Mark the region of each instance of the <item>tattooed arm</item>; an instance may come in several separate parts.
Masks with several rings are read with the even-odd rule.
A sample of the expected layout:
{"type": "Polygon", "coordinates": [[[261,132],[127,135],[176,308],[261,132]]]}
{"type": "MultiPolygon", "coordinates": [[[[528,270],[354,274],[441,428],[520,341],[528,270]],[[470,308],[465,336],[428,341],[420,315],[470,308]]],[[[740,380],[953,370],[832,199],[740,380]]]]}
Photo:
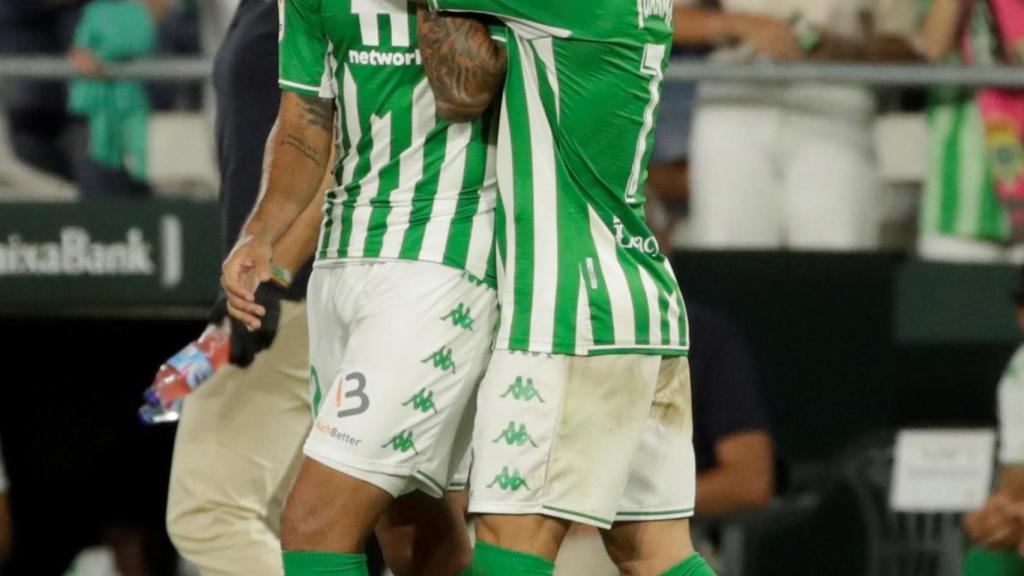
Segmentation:
{"type": "Polygon", "coordinates": [[[505,49],[492,39],[487,25],[478,19],[463,15],[454,15],[432,12],[420,6],[417,13],[419,44],[429,82],[435,94],[438,116],[450,121],[461,122],[474,120],[484,112],[501,89],[504,80],[507,63],[505,49]]]}
{"type": "MultiPolygon", "coordinates": [[[[275,251],[286,246],[310,247],[310,231],[304,230],[296,242],[282,237],[294,226],[315,227],[317,207],[311,207],[331,166],[335,111],[334,101],[286,91],[282,95],[277,121],[268,139],[264,162],[263,189],[234,249],[222,266],[221,283],[225,290],[234,315],[252,329],[257,328],[265,310],[255,302],[255,292],[259,284],[271,278],[271,258],[275,251]]],[[[287,266],[296,258],[275,259],[275,263],[287,266]]]]}

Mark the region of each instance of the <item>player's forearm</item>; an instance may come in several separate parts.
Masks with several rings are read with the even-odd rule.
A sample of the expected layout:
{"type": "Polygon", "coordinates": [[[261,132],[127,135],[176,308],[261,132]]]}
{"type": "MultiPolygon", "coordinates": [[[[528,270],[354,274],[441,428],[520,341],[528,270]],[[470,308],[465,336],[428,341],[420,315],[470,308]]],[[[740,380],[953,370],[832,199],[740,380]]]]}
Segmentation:
{"type": "Polygon", "coordinates": [[[674,12],[674,43],[679,45],[696,46],[709,46],[734,41],[738,36],[737,26],[741,24],[742,15],[736,14],[728,14],[715,10],[684,7],[675,7],[674,12]]]}
{"type": "Polygon", "coordinates": [[[1018,502],[1024,503],[1024,465],[1006,465],[1001,469],[998,486],[1001,493],[1018,502]]]}
{"type": "Polygon", "coordinates": [[[432,12],[421,7],[418,10],[418,38],[426,73],[435,96],[438,115],[447,120],[455,122],[470,121],[480,116],[487,108],[501,90],[504,80],[507,63],[505,50],[491,36],[487,25],[476,18],[432,12]]]}
{"type": "Polygon", "coordinates": [[[924,22],[921,33],[921,43],[926,58],[930,61],[935,62],[943,59],[955,48],[964,10],[964,3],[960,0],[935,0],[924,22]]]}
{"type": "Polygon", "coordinates": [[[808,57],[814,60],[835,61],[897,62],[921,61],[922,57],[915,49],[910,39],[895,35],[882,35],[863,41],[826,33],[818,46],[808,57]]]}
{"type": "Polygon", "coordinates": [[[750,474],[740,470],[719,467],[699,475],[697,480],[696,511],[701,517],[722,515],[760,508],[768,504],[773,496],[773,482],[770,471],[765,474],[750,474]]]}
{"type": "Polygon", "coordinates": [[[264,168],[264,188],[253,212],[241,235],[263,237],[273,244],[291,227],[318,193],[325,172],[330,166],[334,117],[334,106],[331,100],[285,92],[282,99],[278,120],[269,137],[264,168]]]}
{"type": "Polygon", "coordinates": [[[326,190],[335,186],[335,179],[332,171],[328,170],[319,188],[319,192],[300,215],[288,230],[273,247],[274,263],[293,273],[298,270],[314,256],[316,248],[323,216],[323,204],[326,190]]]}

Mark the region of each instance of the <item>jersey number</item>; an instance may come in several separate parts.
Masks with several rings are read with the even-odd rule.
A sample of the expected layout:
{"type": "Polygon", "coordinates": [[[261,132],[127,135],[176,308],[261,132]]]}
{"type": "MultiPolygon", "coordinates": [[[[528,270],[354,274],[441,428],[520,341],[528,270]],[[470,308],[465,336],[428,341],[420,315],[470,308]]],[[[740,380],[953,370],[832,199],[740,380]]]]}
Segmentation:
{"type": "Polygon", "coordinates": [[[655,112],[660,102],[661,92],[661,85],[664,75],[663,64],[667,47],[661,44],[649,44],[645,46],[641,70],[644,75],[652,77],[649,84],[649,101],[644,111],[642,128],[639,135],[630,177],[626,190],[626,199],[629,204],[636,204],[636,197],[639,192],[641,175],[644,166],[643,161],[648,151],[648,140],[655,123],[655,112]]]}
{"type": "Polygon", "coordinates": [[[362,44],[368,46],[380,46],[380,21],[379,16],[384,15],[389,16],[391,33],[391,45],[397,47],[410,47],[410,21],[406,0],[351,0],[351,12],[359,17],[362,44]]]}

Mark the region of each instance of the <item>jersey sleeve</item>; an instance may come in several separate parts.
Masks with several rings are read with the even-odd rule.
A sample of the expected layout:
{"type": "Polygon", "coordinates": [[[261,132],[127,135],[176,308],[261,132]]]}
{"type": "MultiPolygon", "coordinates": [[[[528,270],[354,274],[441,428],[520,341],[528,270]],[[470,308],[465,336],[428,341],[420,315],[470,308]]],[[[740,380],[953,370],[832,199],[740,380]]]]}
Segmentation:
{"type": "Polygon", "coordinates": [[[1024,348],[1014,356],[999,385],[998,396],[1000,432],[1000,462],[1005,465],[1024,465],[1024,348]]]}
{"type": "Polygon", "coordinates": [[[279,2],[280,32],[279,67],[279,84],[282,90],[328,98],[333,97],[329,56],[330,44],[324,30],[320,8],[321,0],[286,0],[279,2]]]}

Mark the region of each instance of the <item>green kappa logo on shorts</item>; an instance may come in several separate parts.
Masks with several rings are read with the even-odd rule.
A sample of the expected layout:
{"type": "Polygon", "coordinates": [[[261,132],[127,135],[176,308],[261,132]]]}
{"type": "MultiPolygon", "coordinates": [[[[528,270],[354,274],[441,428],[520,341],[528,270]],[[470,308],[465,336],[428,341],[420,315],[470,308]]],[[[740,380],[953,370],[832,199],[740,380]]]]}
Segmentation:
{"type": "Polygon", "coordinates": [[[440,319],[446,322],[450,321],[454,327],[470,331],[473,331],[474,320],[471,315],[471,309],[463,303],[460,303],[458,307],[454,309],[448,314],[440,319]]]}
{"type": "Polygon", "coordinates": [[[542,403],[547,403],[536,389],[532,378],[525,379],[521,377],[517,377],[514,383],[507,389],[505,393],[501,395],[501,398],[505,398],[511,395],[514,400],[528,402],[536,398],[542,403]]]}
{"type": "Polygon", "coordinates": [[[520,474],[519,468],[510,473],[509,467],[505,466],[502,470],[487,487],[490,488],[497,485],[500,490],[515,492],[523,488],[527,490],[532,490],[520,474]]]}
{"type": "Polygon", "coordinates": [[[404,406],[410,406],[415,410],[425,413],[432,411],[436,414],[437,412],[436,406],[434,400],[434,391],[427,391],[425,387],[418,392],[408,400],[401,405],[404,406]]]}
{"type": "Polygon", "coordinates": [[[520,447],[524,446],[528,443],[534,447],[538,446],[527,431],[525,424],[519,424],[518,430],[514,421],[510,421],[508,425],[499,436],[494,439],[492,443],[499,443],[502,439],[510,446],[516,446],[520,447]]]}
{"type": "Polygon", "coordinates": [[[436,368],[444,372],[456,373],[456,364],[453,359],[453,350],[442,345],[438,350],[424,358],[421,362],[425,364],[431,364],[436,368]]]}
{"type": "Polygon", "coordinates": [[[409,430],[398,434],[380,447],[384,448],[389,447],[396,452],[405,453],[409,452],[411,449],[414,453],[419,454],[414,442],[413,431],[409,430]]]}

